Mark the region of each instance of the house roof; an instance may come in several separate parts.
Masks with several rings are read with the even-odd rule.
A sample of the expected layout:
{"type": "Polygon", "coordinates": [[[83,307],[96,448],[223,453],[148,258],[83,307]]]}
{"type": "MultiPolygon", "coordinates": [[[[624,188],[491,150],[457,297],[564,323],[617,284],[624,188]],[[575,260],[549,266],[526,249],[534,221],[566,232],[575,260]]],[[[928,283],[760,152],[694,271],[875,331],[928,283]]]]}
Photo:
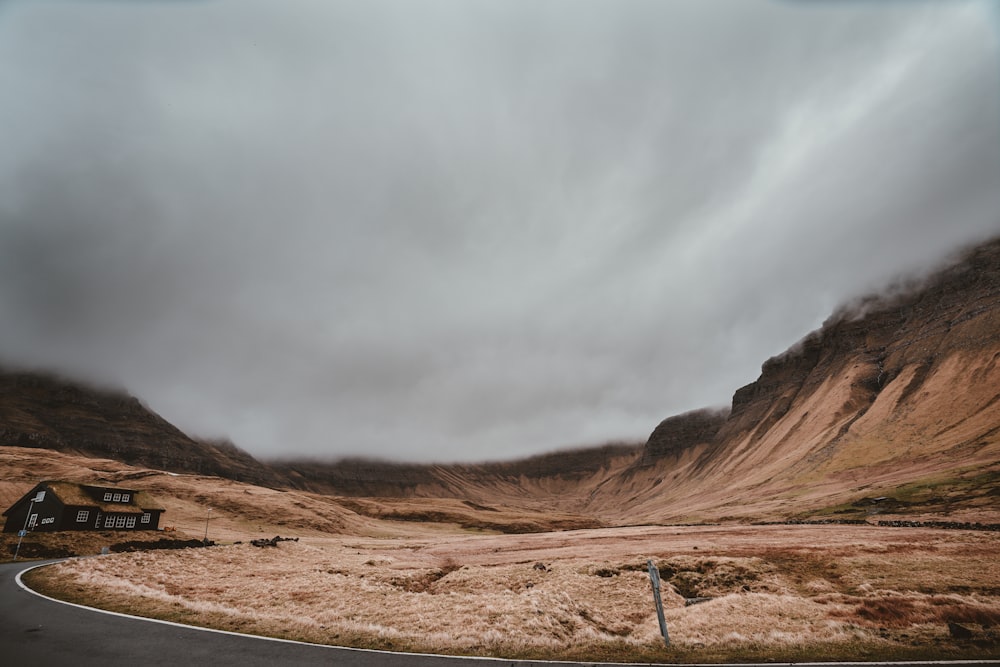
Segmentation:
{"type": "Polygon", "coordinates": [[[89,485],[75,482],[56,480],[43,481],[13,505],[16,505],[30,497],[37,488],[42,487],[54,494],[64,505],[69,506],[97,507],[101,511],[107,513],[141,514],[145,511],[165,511],[165,508],[148,493],[144,491],[131,489],[122,489],[112,486],[89,485]],[[132,494],[129,503],[115,502],[104,502],[87,492],[87,488],[100,490],[113,489],[132,494]]]}
{"type": "Polygon", "coordinates": [[[165,512],[166,510],[161,503],[157,501],[148,493],[144,491],[135,491],[133,495],[132,502],[143,510],[146,511],[156,511],[165,512]]]}
{"type": "Polygon", "coordinates": [[[115,512],[119,513],[138,512],[145,510],[154,510],[165,511],[161,504],[156,501],[151,495],[144,491],[107,486],[89,485],[63,481],[50,481],[45,483],[65,505],[97,506],[102,512],[115,512]],[[87,487],[102,492],[108,489],[129,493],[132,497],[128,503],[116,502],[103,502],[100,495],[96,498],[87,492],[87,487]]]}

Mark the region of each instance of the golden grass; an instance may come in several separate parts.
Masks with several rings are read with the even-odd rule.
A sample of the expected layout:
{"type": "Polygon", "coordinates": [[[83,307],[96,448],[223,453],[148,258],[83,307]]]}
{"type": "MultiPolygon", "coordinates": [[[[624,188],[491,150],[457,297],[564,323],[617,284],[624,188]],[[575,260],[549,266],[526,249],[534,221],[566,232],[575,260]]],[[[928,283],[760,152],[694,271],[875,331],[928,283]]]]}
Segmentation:
{"type": "MultiPolygon", "coordinates": [[[[213,507],[209,538],[230,543],[278,534],[301,539],[262,549],[243,544],[182,551],[115,554],[36,571],[31,581],[55,596],[118,610],[223,629],[350,646],[527,658],[610,661],[690,661],[998,657],[996,611],[1000,606],[1000,537],[997,533],[862,526],[758,526],[630,527],[507,535],[469,528],[479,522],[544,524],[576,519],[562,512],[495,502],[488,508],[446,499],[349,499],[256,487],[227,480],[138,469],[112,461],[15,448],[0,448],[0,498],[19,498],[39,478],[115,481],[149,491],[168,507],[163,523],[177,527],[176,533],[149,533],[149,538],[202,539],[207,507],[213,507]],[[662,647],[645,568],[647,557],[660,566],[673,648],[662,647]],[[973,637],[960,641],[949,634],[948,622],[966,625],[973,637]],[[709,602],[685,608],[684,597],[713,597],[709,602]]],[[[24,542],[85,554],[143,535],[128,530],[96,533],[31,534],[24,542]]],[[[17,537],[7,534],[0,541],[5,551],[17,537]]]]}
{"type": "Polygon", "coordinates": [[[996,627],[1000,620],[1000,536],[982,533],[838,526],[754,527],[717,527],[612,529],[518,536],[451,534],[383,539],[359,537],[311,537],[265,549],[244,544],[170,552],[142,552],[71,561],[38,571],[30,583],[56,595],[113,609],[232,630],[350,646],[522,658],[627,661],[914,657],[1000,657],[996,627]],[[645,563],[651,556],[660,568],[672,649],[666,650],[660,640],[645,563]],[[963,623],[974,638],[958,641],[949,636],[948,622],[963,623]],[[684,597],[713,597],[709,602],[685,607],[684,597]]]}

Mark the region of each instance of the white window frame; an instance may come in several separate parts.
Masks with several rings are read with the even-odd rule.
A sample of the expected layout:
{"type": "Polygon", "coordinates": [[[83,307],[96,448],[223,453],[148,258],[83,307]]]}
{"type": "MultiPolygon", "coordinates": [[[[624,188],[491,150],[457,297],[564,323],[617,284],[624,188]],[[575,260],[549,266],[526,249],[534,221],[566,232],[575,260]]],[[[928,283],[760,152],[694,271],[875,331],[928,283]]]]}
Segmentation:
{"type": "Polygon", "coordinates": [[[115,526],[116,529],[120,528],[124,528],[126,523],[126,515],[116,515],[115,526]]]}
{"type": "Polygon", "coordinates": [[[142,515],[141,522],[143,524],[149,524],[151,521],[151,514],[149,513],[145,513],[142,515]]]}
{"type": "Polygon", "coordinates": [[[38,517],[38,513],[32,513],[29,518],[28,525],[27,523],[27,528],[30,530],[34,529],[37,525],[38,517]]]}
{"type": "Polygon", "coordinates": [[[120,502],[121,500],[121,494],[116,492],[113,496],[112,501],[115,502],[120,502]]]}
{"type": "Polygon", "coordinates": [[[126,493],[122,495],[122,503],[126,503],[130,502],[130,494],[126,493]]]}
{"type": "Polygon", "coordinates": [[[112,493],[110,492],[106,492],[103,497],[104,502],[111,502],[112,498],[112,493]]]}
{"type": "Polygon", "coordinates": [[[136,526],[136,518],[133,514],[127,517],[126,528],[134,529],[136,526]]]}
{"type": "Polygon", "coordinates": [[[108,529],[110,528],[114,528],[115,520],[115,515],[111,514],[106,514],[105,519],[104,528],[108,529]]]}
{"type": "Polygon", "coordinates": [[[89,510],[78,510],[76,521],[78,523],[86,523],[89,519],[89,510]]]}

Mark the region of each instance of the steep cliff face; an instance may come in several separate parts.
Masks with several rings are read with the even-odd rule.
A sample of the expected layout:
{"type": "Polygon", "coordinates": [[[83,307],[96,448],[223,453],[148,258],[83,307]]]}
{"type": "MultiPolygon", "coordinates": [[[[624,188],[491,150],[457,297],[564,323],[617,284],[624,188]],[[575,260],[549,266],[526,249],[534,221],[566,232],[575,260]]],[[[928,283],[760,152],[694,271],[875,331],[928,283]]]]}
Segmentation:
{"type": "Polygon", "coordinates": [[[123,392],[99,389],[43,373],[13,372],[0,369],[0,445],[50,449],[118,460],[127,463],[162,470],[217,475],[269,486],[284,485],[285,480],[230,442],[211,443],[195,441],[145,406],[137,399],[123,392]]]}
{"type": "MultiPolygon", "coordinates": [[[[870,297],[844,307],[789,351],[764,363],[759,379],[735,392],[730,414],[682,478],[675,478],[672,493],[652,493],[635,501],[648,516],[702,514],[710,508],[716,517],[736,517],[762,512],[788,514],[875,488],[888,492],[898,486],[924,480],[951,480],[952,486],[967,488],[969,478],[993,485],[1000,456],[1000,240],[976,248],[952,266],[926,279],[922,284],[895,290],[891,296],[870,297]]],[[[676,466],[652,440],[646,451],[659,453],[664,474],[676,466]]]]}
{"type": "Polygon", "coordinates": [[[978,356],[996,347],[1000,336],[998,305],[1000,301],[1000,241],[976,248],[956,264],[929,278],[926,283],[889,297],[870,297],[844,307],[790,351],[767,361],[758,380],[734,393],[731,418],[720,433],[724,440],[754,433],[761,437],[796,403],[801,403],[832,378],[850,376],[851,386],[841,412],[855,417],[874,403],[879,394],[904,375],[907,384],[899,399],[909,399],[944,359],[964,353],[978,356]]]}
{"type": "Polygon", "coordinates": [[[727,422],[729,410],[704,409],[670,417],[662,421],[653,431],[645,444],[639,465],[651,465],[668,456],[678,456],[691,447],[714,443],[720,430],[727,422]]]}

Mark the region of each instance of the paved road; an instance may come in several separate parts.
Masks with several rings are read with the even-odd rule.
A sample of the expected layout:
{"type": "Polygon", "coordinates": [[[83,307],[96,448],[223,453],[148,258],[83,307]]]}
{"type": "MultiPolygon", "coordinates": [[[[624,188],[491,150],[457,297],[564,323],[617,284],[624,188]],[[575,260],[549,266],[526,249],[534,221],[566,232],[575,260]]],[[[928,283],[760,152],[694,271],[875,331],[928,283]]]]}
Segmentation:
{"type": "Polygon", "coordinates": [[[38,563],[0,563],[0,664],[13,667],[57,667],[63,665],[75,667],[112,667],[120,665],[162,666],[271,667],[320,665],[342,667],[456,667],[527,666],[538,663],[373,652],[278,641],[244,635],[227,634],[99,612],[50,600],[23,589],[15,580],[17,573],[38,563]]]}
{"type": "MultiPolygon", "coordinates": [[[[0,664],[12,667],[114,667],[120,665],[162,666],[269,667],[324,665],[338,667],[528,667],[545,663],[373,652],[269,640],[245,635],[228,634],[103,613],[46,599],[21,588],[15,580],[16,574],[37,563],[0,563],[0,664]]],[[[580,663],[558,663],[567,667],[580,663]]]]}

